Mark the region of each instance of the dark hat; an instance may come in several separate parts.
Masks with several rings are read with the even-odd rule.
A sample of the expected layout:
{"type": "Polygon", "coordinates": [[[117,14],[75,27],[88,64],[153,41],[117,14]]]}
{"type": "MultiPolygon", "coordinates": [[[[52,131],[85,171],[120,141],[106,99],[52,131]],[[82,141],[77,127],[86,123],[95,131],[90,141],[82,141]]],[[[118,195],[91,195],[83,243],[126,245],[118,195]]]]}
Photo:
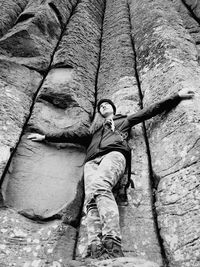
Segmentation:
{"type": "Polygon", "coordinates": [[[98,112],[100,112],[100,105],[105,102],[109,103],[112,107],[113,108],[113,112],[115,115],[116,111],[116,107],[113,102],[109,99],[102,99],[98,102],[97,107],[98,112]]]}

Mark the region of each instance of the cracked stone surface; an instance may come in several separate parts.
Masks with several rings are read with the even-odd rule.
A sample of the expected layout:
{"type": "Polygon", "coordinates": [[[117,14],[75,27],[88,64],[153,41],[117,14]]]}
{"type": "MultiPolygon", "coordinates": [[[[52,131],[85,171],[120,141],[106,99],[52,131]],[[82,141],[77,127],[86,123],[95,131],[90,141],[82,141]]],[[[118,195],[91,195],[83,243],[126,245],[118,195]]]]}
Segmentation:
{"type": "Polygon", "coordinates": [[[42,78],[40,74],[25,67],[18,64],[12,63],[6,60],[0,60],[0,87],[1,85],[0,96],[1,101],[0,110],[1,117],[0,120],[0,176],[2,176],[7,163],[10,157],[18,142],[25,122],[29,115],[29,110],[32,104],[33,98],[35,93],[42,78]]]}
{"type": "Polygon", "coordinates": [[[70,267],[101,267],[105,266],[110,267],[149,267],[159,267],[159,265],[157,263],[149,261],[140,258],[126,257],[122,257],[124,258],[111,259],[99,261],[93,260],[89,262],[82,263],[77,261],[70,261],[68,265],[70,267]]]}
{"type": "Polygon", "coordinates": [[[194,267],[199,265],[199,243],[200,239],[199,224],[200,217],[196,210],[199,209],[199,200],[197,196],[199,192],[199,155],[198,151],[199,141],[199,80],[199,75],[200,71],[197,59],[197,52],[193,41],[190,41],[190,36],[179,21],[179,16],[170,4],[159,1],[152,3],[151,1],[147,2],[142,5],[137,5],[133,0],[131,4],[132,16],[137,19],[132,20],[133,27],[136,31],[134,36],[138,58],[138,66],[141,84],[144,95],[144,104],[147,106],[154,101],[163,98],[168,93],[176,92],[183,88],[191,88],[196,94],[194,100],[183,101],[172,111],[167,114],[161,115],[147,123],[147,127],[150,145],[154,177],[159,181],[158,186],[156,206],[161,237],[163,238],[166,254],[171,266],[192,266],[194,267]],[[140,31],[136,29],[140,24],[140,31]],[[182,44],[178,47],[176,43],[182,44]],[[151,31],[147,30],[151,27],[151,31]]]}
{"type": "Polygon", "coordinates": [[[59,267],[64,266],[73,258],[73,247],[75,243],[76,229],[70,226],[62,224],[61,221],[57,220],[41,224],[25,218],[14,211],[10,209],[1,209],[0,217],[1,221],[0,238],[0,263],[2,267],[14,266],[19,267],[42,267],[53,266],[59,267]]]}
{"type": "MultiPolygon", "coordinates": [[[[43,219],[62,214],[65,209],[65,221],[74,224],[80,211],[83,192],[83,188],[79,184],[81,181],[83,173],[83,165],[85,153],[85,149],[71,140],[71,145],[67,144],[62,145],[46,144],[38,144],[26,139],[26,135],[24,135],[13,160],[8,174],[4,182],[3,189],[3,195],[6,204],[13,207],[23,214],[29,217],[43,219]],[[75,210],[72,203],[77,206],[75,210]]],[[[72,58],[74,66],[77,60],[82,60],[82,64],[79,63],[81,71],[71,68],[62,67],[52,69],[48,74],[41,88],[35,103],[33,111],[29,121],[27,131],[34,131],[46,134],[53,133],[58,133],[66,130],[75,132],[82,135],[84,130],[89,125],[90,117],[93,111],[93,107],[91,103],[94,102],[94,85],[96,77],[95,69],[89,71],[85,65],[85,54],[80,51],[74,51],[78,54],[72,58]],[[83,74],[86,74],[84,87],[81,81],[83,74]],[[92,80],[86,79],[89,74],[92,80]]],[[[81,19],[81,14],[88,14],[87,25],[96,24],[96,28],[92,27],[88,28],[88,34],[91,35],[93,30],[93,39],[96,46],[92,62],[97,69],[98,62],[96,56],[98,54],[99,44],[98,40],[101,25],[97,18],[92,16],[92,12],[97,8],[103,10],[103,6],[101,1],[93,3],[93,7],[88,5],[88,1],[84,1],[77,6],[77,10],[72,19],[72,22],[66,30],[55,57],[55,63],[63,64],[62,60],[64,55],[70,57],[70,52],[76,47],[74,42],[67,47],[65,45],[65,39],[73,41],[72,37],[75,33],[74,25],[81,19]]],[[[76,33],[77,38],[82,39],[85,32],[76,33]]],[[[89,39],[85,39],[85,45],[89,44],[89,39]]]]}
{"type": "MultiPolygon", "coordinates": [[[[134,60],[134,53],[130,36],[129,12],[126,1],[111,1],[107,2],[105,13],[103,28],[102,45],[102,58],[99,71],[98,80],[98,99],[110,97],[116,105],[117,109],[117,113],[125,113],[130,114],[136,112],[139,108],[139,94],[137,86],[137,82],[135,77],[134,60]],[[112,18],[109,17],[112,13],[112,18]]],[[[132,181],[134,179],[135,189],[130,189],[128,193],[129,203],[128,207],[123,205],[126,203],[119,203],[120,216],[122,232],[122,240],[123,250],[126,256],[134,257],[136,256],[151,260],[162,266],[162,259],[160,249],[157,238],[155,228],[151,207],[151,194],[148,171],[148,166],[145,143],[142,132],[142,126],[135,126],[132,132],[132,137],[130,141],[133,150],[132,161],[132,181]]],[[[85,254],[87,249],[86,222],[85,216],[82,219],[81,230],[79,234],[79,241],[77,249],[77,257],[80,257],[80,254],[85,254]]]]}
{"type": "Polygon", "coordinates": [[[26,6],[28,2],[28,0],[16,0],[6,1],[1,0],[0,3],[1,7],[0,14],[1,19],[0,22],[0,37],[2,37],[14,24],[20,14],[26,6]]]}

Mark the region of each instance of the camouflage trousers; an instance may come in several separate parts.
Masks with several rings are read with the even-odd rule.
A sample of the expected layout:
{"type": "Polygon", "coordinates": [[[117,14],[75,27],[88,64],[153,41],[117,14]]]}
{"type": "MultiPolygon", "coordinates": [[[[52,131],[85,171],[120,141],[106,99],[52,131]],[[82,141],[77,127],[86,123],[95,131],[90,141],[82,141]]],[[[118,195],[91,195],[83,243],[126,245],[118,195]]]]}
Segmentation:
{"type": "Polygon", "coordinates": [[[96,158],[86,163],[84,167],[85,200],[85,206],[87,214],[87,223],[88,241],[88,245],[95,241],[97,244],[101,242],[102,238],[111,237],[116,243],[121,243],[121,234],[119,222],[119,212],[117,204],[113,195],[112,190],[119,180],[123,175],[126,167],[126,160],[123,154],[116,151],[114,151],[104,155],[96,158]]]}

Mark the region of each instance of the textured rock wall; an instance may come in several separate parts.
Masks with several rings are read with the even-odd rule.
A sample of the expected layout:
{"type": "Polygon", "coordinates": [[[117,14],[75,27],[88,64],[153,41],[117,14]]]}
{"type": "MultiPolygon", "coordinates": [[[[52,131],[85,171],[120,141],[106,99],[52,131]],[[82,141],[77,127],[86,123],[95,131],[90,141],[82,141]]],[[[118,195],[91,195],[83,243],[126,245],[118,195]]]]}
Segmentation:
{"type": "Polygon", "coordinates": [[[162,98],[168,94],[185,87],[190,88],[196,92],[196,99],[192,101],[183,102],[174,110],[168,114],[161,115],[147,123],[147,127],[150,146],[154,178],[160,180],[158,185],[156,206],[160,231],[163,240],[166,253],[171,266],[199,266],[199,215],[197,211],[199,207],[199,155],[198,151],[199,129],[199,68],[197,60],[197,52],[193,40],[183,26],[181,19],[170,2],[156,1],[147,1],[141,5],[132,0],[131,2],[133,33],[135,43],[138,62],[138,68],[141,85],[144,96],[144,105],[146,106],[155,101],[162,98]]]}
{"type": "MultiPolygon", "coordinates": [[[[101,51],[101,58],[98,77],[97,94],[97,100],[108,97],[116,103],[117,113],[132,113],[138,111],[140,101],[136,77],[135,76],[134,62],[135,60],[133,47],[130,34],[129,10],[126,1],[117,0],[107,1],[104,18],[101,51]]],[[[133,131],[130,143],[133,148],[133,156],[132,177],[135,181],[135,189],[130,190],[129,195],[129,207],[120,206],[121,225],[123,237],[123,246],[126,256],[141,256],[145,258],[153,260],[161,265],[162,261],[157,238],[155,231],[153,218],[151,208],[151,203],[150,190],[148,178],[148,166],[145,145],[141,126],[137,126],[133,131]],[[145,218],[140,215],[145,213],[145,218]]],[[[82,223],[82,228],[79,235],[79,241],[77,255],[85,253],[87,249],[86,220],[83,216],[82,223]]]]}
{"type": "MultiPolygon", "coordinates": [[[[104,98],[109,96],[116,104],[117,112],[130,114],[140,110],[140,96],[136,77],[134,49],[130,34],[131,30],[129,8],[126,1],[115,0],[107,2],[103,26],[102,49],[100,67],[98,78],[98,88],[97,95],[98,99],[104,98]]],[[[123,236],[123,246],[126,256],[138,256],[150,259],[162,265],[161,256],[155,229],[151,207],[151,196],[148,172],[148,165],[144,138],[142,131],[142,124],[133,128],[130,144],[132,148],[132,178],[135,183],[135,189],[130,190],[129,195],[129,207],[120,206],[121,225],[123,236]],[[145,217],[140,218],[145,212],[145,217]]]]}
{"type": "Polygon", "coordinates": [[[69,261],[73,259],[79,260],[82,253],[86,251],[87,239],[85,227],[86,219],[81,214],[83,201],[82,166],[86,150],[73,139],[71,144],[34,143],[27,139],[27,134],[33,131],[41,133],[59,133],[65,131],[76,131],[78,136],[84,134],[94,116],[97,101],[103,97],[110,98],[116,103],[117,112],[129,114],[183,88],[190,88],[196,92],[194,100],[184,101],[171,111],[133,128],[130,143],[132,147],[132,178],[136,187],[128,190],[128,206],[121,202],[119,207],[125,259],[96,263],[92,266],[139,266],[200,267],[199,242],[200,238],[199,197],[199,72],[199,1],[164,0],[146,1],[126,0],[64,0],[60,1],[34,0],[9,0],[2,4],[0,23],[0,76],[1,94],[0,111],[0,168],[2,203],[0,214],[2,225],[0,231],[0,266],[28,267],[33,266],[70,266],[69,261]]]}
{"type": "MultiPolygon", "coordinates": [[[[77,6],[62,36],[52,61],[51,68],[40,89],[28,124],[28,129],[35,130],[45,134],[66,131],[78,131],[81,135],[92,116],[95,91],[95,83],[99,54],[99,42],[101,26],[101,18],[103,10],[103,2],[101,1],[88,5],[88,1],[82,1],[77,6]],[[78,26],[84,15],[88,19],[82,23],[82,27],[78,26]],[[99,16],[94,16],[96,9],[99,9],[99,16]],[[90,57],[91,68],[88,62],[90,57]],[[88,47],[88,54],[85,48],[88,47]],[[90,50],[94,52],[89,54],[90,50]]],[[[13,161],[13,167],[6,179],[5,200],[7,204],[13,206],[22,212],[30,216],[46,218],[50,217],[57,213],[73,200],[77,190],[77,182],[82,180],[82,164],[84,160],[84,148],[72,144],[63,146],[59,145],[57,146],[34,143],[27,140],[25,136],[22,140],[13,161]]],[[[74,215],[66,215],[70,217],[74,215]]]]}
{"type": "Polygon", "coordinates": [[[199,6],[199,2],[197,1],[186,1],[176,0],[172,0],[173,3],[178,13],[179,13],[185,28],[187,29],[190,34],[192,38],[195,43],[198,54],[198,63],[200,59],[199,60],[200,49],[199,45],[200,41],[200,23],[199,25],[200,14],[198,6],[199,6]]]}
{"type": "Polygon", "coordinates": [[[23,0],[25,1],[20,0],[16,0],[6,1],[1,0],[0,5],[1,5],[1,9],[0,14],[1,14],[0,31],[0,37],[1,37],[14,25],[17,20],[18,16],[20,15],[27,4],[28,2],[28,0],[23,0]]]}

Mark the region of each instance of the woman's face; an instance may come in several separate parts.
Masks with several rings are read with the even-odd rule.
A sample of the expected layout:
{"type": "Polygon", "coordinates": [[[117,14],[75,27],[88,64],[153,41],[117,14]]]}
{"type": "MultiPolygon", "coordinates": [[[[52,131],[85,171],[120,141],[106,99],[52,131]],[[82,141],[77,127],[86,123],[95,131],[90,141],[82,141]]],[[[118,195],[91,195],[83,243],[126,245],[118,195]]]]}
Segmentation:
{"type": "Polygon", "coordinates": [[[113,115],[113,111],[114,113],[112,105],[107,102],[103,102],[100,106],[100,109],[99,110],[101,115],[106,118],[107,117],[111,115],[113,115]]]}

